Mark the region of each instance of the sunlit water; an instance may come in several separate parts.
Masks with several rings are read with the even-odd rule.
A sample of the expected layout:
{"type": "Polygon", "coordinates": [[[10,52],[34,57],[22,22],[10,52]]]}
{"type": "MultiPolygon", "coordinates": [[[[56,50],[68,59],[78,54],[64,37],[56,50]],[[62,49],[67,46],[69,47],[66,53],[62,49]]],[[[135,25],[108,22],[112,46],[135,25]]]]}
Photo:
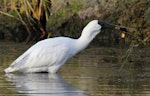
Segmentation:
{"type": "Polygon", "coordinates": [[[100,48],[90,47],[83,51],[67,61],[65,65],[59,70],[57,74],[42,73],[22,74],[18,73],[14,74],[5,74],[3,71],[4,68],[8,67],[8,65],[30,46],[21,44],[3,43],[0,42],[0,95],[3,96],[60,96],[150,96],[150,52],[149,48],[137,49],[138,48],[133,49],[133,52],[125,62],[121,58],[125,54],[127,49],[118,48],[98,47],[100,48]]]}

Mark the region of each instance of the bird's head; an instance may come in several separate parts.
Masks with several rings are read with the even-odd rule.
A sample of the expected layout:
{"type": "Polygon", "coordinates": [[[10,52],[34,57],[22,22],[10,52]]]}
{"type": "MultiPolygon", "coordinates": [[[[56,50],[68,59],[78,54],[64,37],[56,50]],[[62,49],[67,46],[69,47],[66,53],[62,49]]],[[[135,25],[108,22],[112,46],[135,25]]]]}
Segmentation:
{"type": "Polygon", "coordinates": [[[88,25],[83,29],[90,32],[88,33],[94,34],[92,33],[97,34],[99,33],[101,29],[115,29],[120,30],[126,32],[128,32],[127,28],[122,26],[112,24],[104,22],[105,21],[96,20],[92,20],[92,21],[88,23],[88,25]]]}
{"type": "Polygon", "coordinates": [[[99,32],[100,34],[101,29],[117,29],[123,31],[128,32],[127,28],[125,27],[120,26],[112,24],[107,23],[103,21],[97,20],[92,20],[92,21],[88,23],[86,27],[84,28],[82,32],[82,36],[83,38],[87,38],[92,40],[99,32]]]}
{"type": "Polygon", "coordinates": [[[93,21],[89,22],[83,30],[82,34],[85,35],[92,36],[96,36],[100,31],[102,27],[98,22],[98,20],[91,20],[93,21]]]}

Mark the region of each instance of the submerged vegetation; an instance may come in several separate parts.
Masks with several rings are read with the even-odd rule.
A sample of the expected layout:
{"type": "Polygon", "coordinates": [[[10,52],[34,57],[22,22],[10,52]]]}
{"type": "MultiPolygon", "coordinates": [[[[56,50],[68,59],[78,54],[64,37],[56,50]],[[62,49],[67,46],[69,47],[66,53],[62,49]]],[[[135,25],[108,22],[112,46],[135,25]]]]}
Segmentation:
{"type": "Polygon", "coordinates": [[[131,42],[135,42],[135,45],[149,45],[150,41],[150,5],[149,0],[128,0],[130,1],[124,0],[69,0],[51,0],[37,0],[38,1],[39,2],[35,2],[36,0],[27,0],[23,1],[15,0],[2,0],[1,3],[0,12],[1,12],[0,17],[1,17],[0,22],[0,36],[1,39],[6,39],[15,40],[20,42],[27,41],[25,42],[39,40],[44,38],[44,36],[49,37],[60,36],[70,36],[75,38],[79,37],[82,29],[87,23],[88,22],[93,19],[97,19],[112,23],[117,24],[131,28],[130,32],[132,33],[128,34],[125,34],[125,36],[121,37],[121,32],[114,32],[117,30],[105,30],[97,37],[95,41],[104,42],[108,41],[106,42],[113,44],[122,44],[122,42],[126,44],[130,44],[131,42]],[[41,17],[43,17],[44,22],[44,26],[42,28],[43,22],[41,17]],[[7,14],[8,18],[9,19],[5,19],[7,14]],[[43,4],[43,7],[40,6],[40,4],[43,4]],[[132,28],[137,30],[133,31],[132,28]],[[20,20],[16,20],[17,17],[20,20]],[[25,3],[26,5],[26,10],[25,7],[25,3]],[[11,4],[11,7],[7,7],[10,6],[11,4]],[[43,34],[48,34],[46,35],[43,34]]]}

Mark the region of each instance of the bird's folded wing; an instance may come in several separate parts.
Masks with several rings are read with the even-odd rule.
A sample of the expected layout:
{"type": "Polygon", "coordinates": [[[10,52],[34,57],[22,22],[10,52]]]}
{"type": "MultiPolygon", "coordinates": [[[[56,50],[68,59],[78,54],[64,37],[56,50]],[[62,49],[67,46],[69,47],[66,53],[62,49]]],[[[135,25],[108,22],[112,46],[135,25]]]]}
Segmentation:
{"type": "Polygon", "coordinates": [[[10,65],[11,67],[24,68],[34,68],[43,67],[47,67],[51,66],[55,64],[59,64],[63,59],[66,59],[66,56],[65,56],[69,50],[66,46],[56,44],[52,46],[45,45],[45,46],[38,47],[34,46],[29,49],[23,54],[19,57],[10,65]]]}

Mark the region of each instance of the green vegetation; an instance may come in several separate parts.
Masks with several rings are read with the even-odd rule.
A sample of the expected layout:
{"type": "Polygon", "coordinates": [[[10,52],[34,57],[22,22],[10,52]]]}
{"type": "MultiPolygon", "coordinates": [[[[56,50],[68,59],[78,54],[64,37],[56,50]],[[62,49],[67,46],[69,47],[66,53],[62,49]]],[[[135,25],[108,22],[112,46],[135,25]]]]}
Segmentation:
{"type": "MultiPolygon", "coordinates": [[[[118,44],[122,43],[122,40],[125,44],[129,44],[134,41],[136,45],[149,45],[150,41],[150,9],[150,5],[149,0],[95,0],[90,0],[92,1],[86,0],[52,0],[52,6],[48,5],[45,5],[48,3],[43,3],[44,9],[48,7],[49,11],[45,11],[49,14],[51,10],[51,14],[50,18],[47,13],[45,18],[47,18],[45,24],[46,24],[45,33],[48,34],[48,37],[59,36],[61,35],[66,36],[70,36],[75,38],[79,37],[82,29],[90,20],[95,19],[104,20],[104,21],[122,25],[122,26],[126,26],[130,28],[136,29],[136,31],[130,30],[132,34],[126,34],[125,38],[120,38],[121,32],[114,32],[117,30],[105,30],[97,37],[95,41],[102,42],[108,41],[108,43],[118,44]]],[[[1,33],[3,32],[6,36],[9,33],[11,37],[16,38],[18,37],[20,41],[24,41],[24,39],[20,40],[23,36],[30,37],[30,40],[39,40],[40,37],[45,36],[41,33],[37,34],[37,31],[30,31],[35,35],[31,36],[27,30],[23,29],[27,29],[23,24],[22,22],[18,23],[20,20],[19,14],[24,18],[25,24],[29,26],[29,28],[38,29],[39,25],[37,26],[32,26],[38,22],[30,22],[34,19],[31,18],[37,19],[35,20],[40,21],[39,18],[40,15],[35,14],[40,11],[40,6],[36,7],[34,6],[38,3],[33,3],[36,1],[34,0],[30,0],[30,5],[28,0],[26,0],[26,4],[29,4],[26,8],[30,9],[30,11],[26,12],[23,6],[25,6],[24,3],[20,3],[24,1],[17,2],[17,0],[12,0],[11,1],[12,5],[21,4],[19,8],[20,8],[20,11],[15,11],[14,13],[14,10],[6,11],[4,10],[8,10],[7,6],[8,6],[7,2],[11,0],[2,0],[1,2],[6,1],[0,4],[4,6],[5,7],[1,7],[2,12],[0,13],[5,12],[8,17],[12,17],[19,18],[19,21],[16,21],[16,19],[10,18],[12,19],[5,20],[4,14],[0,14],[2,18],[0,19],[2,27],[0,27],[1,33]],[[12,32],[17,33],[17,35],[12,36],[12,32]],[[30,16],[29,13],[34,13],[34,14],[30,16]],[[36,10],[31,10],[32,8],[38,9],[36,10]],[[8,16],[8,12],[9,14],[11,16],[8,16]],[[15,22],[15,24],[11,23],[15,22]],[[29,19],[30,23],[28,21],[29,19]],[[4,27],[9,27],[7,28],[4,27]],[[9,28],[10,30],[7,29],[9,28]]],[[[39,2],[43,2],[48,0],[38,0],[39,2]]]]}
{"type": "MultiPolygon", "coordinates": [[[[7,16],[14,19],[11,22],[15,22],[15,24],[14,25],[18,27],[16,31],[15,29],[11,28],[11,23],[10,26],[7,26],[8,28],[14,29],[12,30],[9,31],[14,31],[16,32],[9,32],[13,35],[12,37],[17,39],[21,38],[23,39],[18,41],[25,41],[26,43],[30,41],[31,40],[36,40],[43,39],[45,37],[46,33],[46,21],[47,21],[50,14],[51,2],[50,0],[1,0],[0,3],[1,5],[0,10],[1,16],[4,16],[3,20],[6,16],[7,16]],[[17,32],[18,28],[20,32],[17,32]],[[22,31],[21,35],[17,35],[21,33],[22,31]],[[25,32],[22,32],[23,30],[25,32]],[[21,24],[18,24],[19,23],[21,24]]],[[[6,27],[6,25],[5,23],[8,22],[6,20],[4,23],[4,27],[6,27]]],[[[3,37],[2,35],[1,37],[3,37]]],[[[2,23],[3,25],[3,22],[2,23]]]]}
{"type": "Polygon", "coordinates": [[[143,44],[146,44],[150,42],[150,33],[149,35],[150,27],[149,28],[150,24],[149,18],[150,14],[147,12],[150,11],[149,5],[150,6],[149,0],[132,0],[127,2],[126,0],[122,0],[122,2],[118,2],[118,5],[119,9],[118,7],[116,11],[119,15],[119,18],[117,20],[118,23],[125,26],[129,26],[128,27],[137,29],[137,31],[133,33],[133,35],[131,39],[136,39],[136,42],[143,44]],[[119,7],[120,6],[122,7],[119,7]]]}

